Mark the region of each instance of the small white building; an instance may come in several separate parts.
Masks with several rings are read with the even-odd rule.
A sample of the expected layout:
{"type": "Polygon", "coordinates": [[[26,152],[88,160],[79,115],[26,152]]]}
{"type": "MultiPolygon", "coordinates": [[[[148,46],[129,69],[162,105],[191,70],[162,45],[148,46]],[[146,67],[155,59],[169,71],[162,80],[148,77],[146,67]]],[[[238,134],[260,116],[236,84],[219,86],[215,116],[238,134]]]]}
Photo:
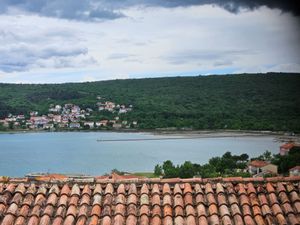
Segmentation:
{"type": "Polygon", "coordinates": [[[89,126],[89,128],[94,128],[94,122],[84,122],[84,126],[89,126]]]}

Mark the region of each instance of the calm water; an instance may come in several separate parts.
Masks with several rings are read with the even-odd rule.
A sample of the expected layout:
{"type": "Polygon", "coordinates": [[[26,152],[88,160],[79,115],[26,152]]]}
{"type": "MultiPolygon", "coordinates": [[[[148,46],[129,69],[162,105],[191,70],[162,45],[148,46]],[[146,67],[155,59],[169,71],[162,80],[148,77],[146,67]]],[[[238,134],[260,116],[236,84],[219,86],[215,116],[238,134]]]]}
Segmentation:
{"type": "Polygon", "coordinates": [[[93,175],[100,175],[110,171],[115,168],[120,170],[132,172],[137,171],[152,171],[155,165],[169,159],[176,164],[182,163],[187,160],[197,163],[206,163],[208,159],[214,156],[221,156],[225,151],[230,151],[234,154],[248,153],[251,156],[256,156],[268,150],[274,153],[278,152],[280,143],[274,141],[273,137],[242,137],[220,138],[208,138],[181,140],[137,141],[139,142],[97,142],[97,139],[152,138],[161,136],[141,133],[121,133],[99,132],[67,132],[65,133],[40,133],[0,134],[0,175],[15,176],[23,176],[30,172],[49,172],[72,173],[83,173],[93,175]]]}

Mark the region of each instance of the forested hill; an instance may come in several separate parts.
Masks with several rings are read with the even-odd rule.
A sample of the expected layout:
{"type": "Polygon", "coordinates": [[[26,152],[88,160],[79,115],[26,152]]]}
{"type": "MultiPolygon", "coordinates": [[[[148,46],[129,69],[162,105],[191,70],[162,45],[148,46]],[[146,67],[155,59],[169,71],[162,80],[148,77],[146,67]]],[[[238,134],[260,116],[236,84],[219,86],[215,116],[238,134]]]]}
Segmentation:
{"type": "Polygon", "coordinates": [[[239,129],[300,131],[300,74],[275,73],[262,74],[221,75],[209,76],[187,77],[116,80],[95,82],[54,84],[0,84],[0,117],[4,117],[9,113],[26,113],[35,110],[46,114],[50,103],[58,104],[73,103],[83,107],[88,107],[96,109],[97,95],[118,103],[133,104],[134,110],[125,116],[132,120],[137,120],[140,128],[162,128],[171,127],[201,129],[239,129]]]}

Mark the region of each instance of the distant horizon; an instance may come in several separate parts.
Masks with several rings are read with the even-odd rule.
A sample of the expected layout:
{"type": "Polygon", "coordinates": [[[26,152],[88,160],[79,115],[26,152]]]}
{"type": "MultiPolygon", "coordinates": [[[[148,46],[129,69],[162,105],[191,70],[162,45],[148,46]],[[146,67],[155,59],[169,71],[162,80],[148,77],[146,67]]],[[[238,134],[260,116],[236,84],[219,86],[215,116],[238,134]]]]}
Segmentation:
{"type": "Polygon", "coordinates": [[[198,77],[218,76],[225,76],[244,75],[259,75],[278,74],[287,74],[300,75],[300,72],[269,72],[259,73],[261,72],[255,73],[256,72],[249,73],[245,72],[243,73],[234,73],[214,74],[203,74],[191,75],[193,74],[187,75],[182,75],[156,76],[143,77],[121,78],[107,79],[103,80],[83,81],[73,81],[61,82],[37,83],[26,83],[6,82],[1,82],[0,80],[0,84],[20,84],[24,85],[39,84],[41,85],[46,84],[59,84],[78,83],[89,83],[107,81],[129,80],[133,80],[150,79],[170,78],[179,78],[198,77]]]}

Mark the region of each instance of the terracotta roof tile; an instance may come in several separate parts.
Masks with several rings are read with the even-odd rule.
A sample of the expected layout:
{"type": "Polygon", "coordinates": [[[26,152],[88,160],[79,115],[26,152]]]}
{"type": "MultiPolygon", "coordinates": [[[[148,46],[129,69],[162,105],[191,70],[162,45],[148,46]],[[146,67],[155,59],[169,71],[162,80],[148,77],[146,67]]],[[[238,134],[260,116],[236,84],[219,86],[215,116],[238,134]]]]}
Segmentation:
{"type": "Polygon", "coordinates": [[[151,225],[161,225],[162,223],[161,222],[161,218],[159,216],[155,216],[151,219],[150,224],[151,225]]]}
{"type": "Polygon", "coordinates": [[[152,188],[152,193],[151,191],[152,195],[156,194],[160,194],[160,192],[158,184],[154,184],[152,188]]]}
{"type": "Polygon", "coordinates": [[[184,211],[182,207],[180,206],[175,206],[174,209],[174,214],[175,218],[177,216],[184,216],[184,211]]]}
{"type": "Polygon", "coordinates": [[[160,205],[161,201],[160,199],[160,195],[158,194],[154,194],[151,199],[152,206],[156,205],[160,205]]]}
{"type": "Polygon", "coordinates": [[[220,178],[212,180],[181,179],[163,180],[154,179],[129,181],[106,180],[99,183],[88,183],[74,184],[65,182],[55,183],[40,181],[36,183],[17,181],[19,183],[0,183],[0,225],[26,225],[31,224],[48,225],[52,224],[59,225],[83,225],[87,224],[96,225],[120,224],[125,225],[150,225],[178,224],[189,225],[289,225],[299,225],[300,213],[300,205],[299,192],[300,178],[291,180],[280,178],[271,181],[266,179],[258,180],[242,179],[234,182],[229,179],[225,181],[220,178]]]}
{"type": "Polygon", "coordinates": [[[167,194],[163,196],[163,206],[168,205],[170,205],[171,207],[172,203],[172,198],[170,194],[167,194]]]}
{"type": "Polygon", "coordinates": [[[162,193],[163,191],[163,195],[167,194],[171,194],[171,192],[170,187],[168,183],[165,183],[163,186],[162,193]]]}
{"type": "Polygon", "coordinates": [[[148,185],[144,183],[141,188],[141,194],[147,194],[148,195],[149,194],[149,190],[148,185]]]}

